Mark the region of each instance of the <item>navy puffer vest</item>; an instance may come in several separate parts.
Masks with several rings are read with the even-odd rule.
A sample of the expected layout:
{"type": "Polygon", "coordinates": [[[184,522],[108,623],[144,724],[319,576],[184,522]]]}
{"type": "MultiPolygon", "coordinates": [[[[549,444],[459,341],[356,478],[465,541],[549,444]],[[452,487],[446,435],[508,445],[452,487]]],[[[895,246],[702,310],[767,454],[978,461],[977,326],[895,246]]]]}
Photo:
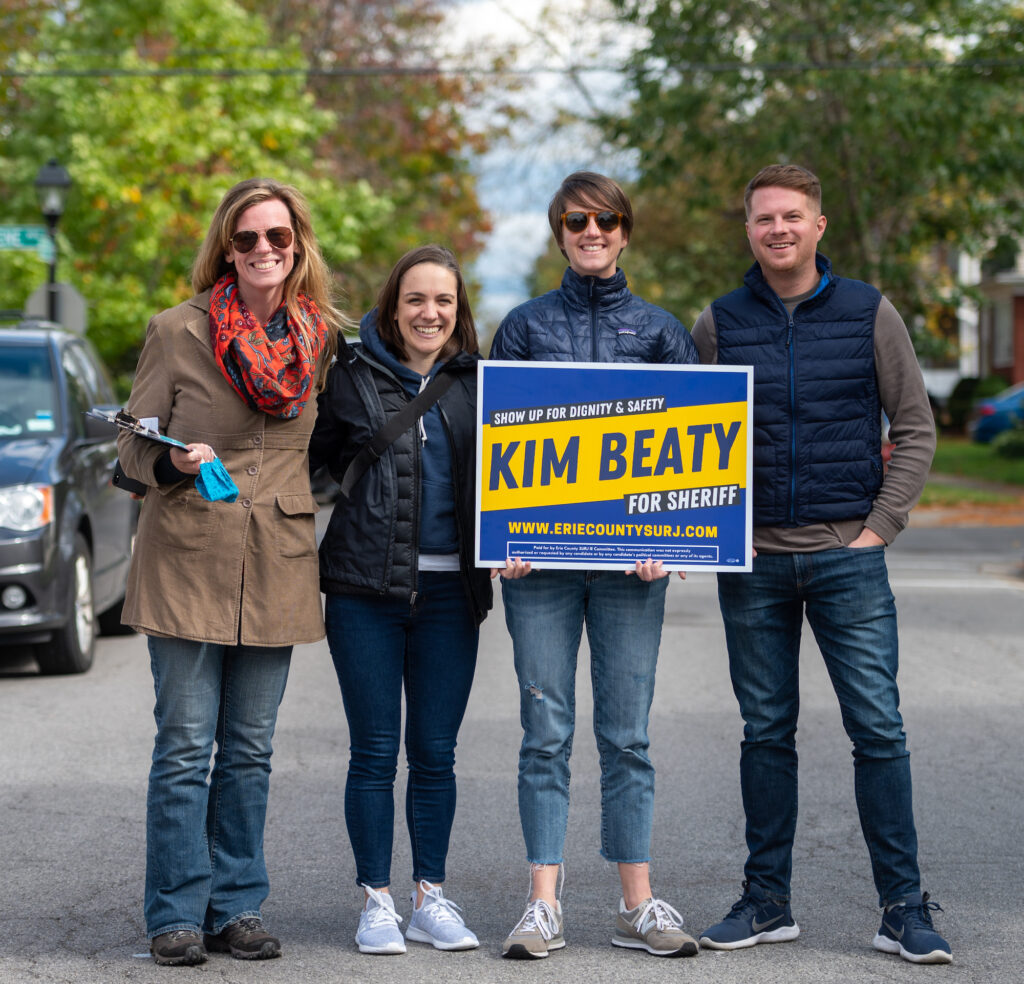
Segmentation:
{"type": "Polygon", "coordinates": [[[753,524],[789,527],[866,517],[881,485],[880,403],[875,370],[873,333],[881,295],[877,289],[860,281],[832,277],[829,260],[818,253],[818,270],[830,280],[819,293],[798,305],[791,317],[755,262],[744,278],[744,286],[712,303],[717,333],[719,365],[754,365],[754,415],[753,524]]]}

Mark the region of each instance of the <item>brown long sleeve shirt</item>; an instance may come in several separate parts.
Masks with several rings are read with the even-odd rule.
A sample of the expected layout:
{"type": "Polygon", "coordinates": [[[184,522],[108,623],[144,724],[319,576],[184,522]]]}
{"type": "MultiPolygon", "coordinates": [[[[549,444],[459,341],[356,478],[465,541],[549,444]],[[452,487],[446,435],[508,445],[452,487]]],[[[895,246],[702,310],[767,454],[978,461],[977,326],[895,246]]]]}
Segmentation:
{"type": "MultiPolygon", "coordinates": [[[[797,527],[754,527],[752,546],[761,553],[803,553],[848,546],[866,526],[889,544],[907,524],[909,513],[923,491],[935,448],[934,421],[920,368],[905,324],[893,305],[884,296],[877,311],[874,335],[874,357],[881,405],[890,422],[889,436],[894,445],[891,462],[871,511],[866,519],[855,519],[797,527]]],[[[717,333],[711,306],[702,312],[694,326],[692,334],[703,364],[717,364],[717,333]]],[[[781,300],[789,307],[803,298],[781,300]]]]}

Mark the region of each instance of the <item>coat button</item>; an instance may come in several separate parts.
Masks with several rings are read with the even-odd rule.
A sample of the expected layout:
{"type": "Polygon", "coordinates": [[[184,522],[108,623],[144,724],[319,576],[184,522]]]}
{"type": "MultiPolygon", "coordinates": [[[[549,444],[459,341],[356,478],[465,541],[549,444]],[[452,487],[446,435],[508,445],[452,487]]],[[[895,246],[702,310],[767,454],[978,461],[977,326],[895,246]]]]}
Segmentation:
{"type": "Polygon", "coordinates": [[[258,446],[262,444],[263,439],[261,435],[255,435],[253,438],[253,445],[258,446]]]}
{"type": "Polygon", "coordinates": [[[249,498],[243,498],[240,503],[243,507],[248,508],[252,507],[252,500],[249,498]]]}
{"type": "Polygon", "coordinates": [[[257,465],[250,465],[247,469],[247,473],[252,476],[257,475],[259,470],[257,465]]]}

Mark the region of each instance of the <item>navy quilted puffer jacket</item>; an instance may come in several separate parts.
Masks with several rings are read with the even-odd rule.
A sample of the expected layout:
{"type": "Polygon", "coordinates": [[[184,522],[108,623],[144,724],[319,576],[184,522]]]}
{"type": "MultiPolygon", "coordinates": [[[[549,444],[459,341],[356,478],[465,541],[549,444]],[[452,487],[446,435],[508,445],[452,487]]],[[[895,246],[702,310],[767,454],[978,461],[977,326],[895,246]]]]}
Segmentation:
{"type": "Polygon", "coordinates": [[[557,361],[615,363],[696,364],[700,359],[690,334],[678,320],[666,311],[635,296],[629,291],[624,273],[620,269],[610,278],[582,277],[567,267],[560,287],[514,308],[501,322],[490,351],[490,359],[530,361],[557,361]]]}
{"type": "Polygon", "coordinates": [[[830,261],[819,252],[816,265],[828,282],[816,295],[798,305],[791,316],[755,263],[748,271],[743,286],[715,301],[712,306],[717,332],[719,365],[754,365],[754,486],[753,525],[790,527],[867,517],[881,484],[880,405],[873,347],[874,327],[882,294],[868,283],[832,276],[830,261]]]}

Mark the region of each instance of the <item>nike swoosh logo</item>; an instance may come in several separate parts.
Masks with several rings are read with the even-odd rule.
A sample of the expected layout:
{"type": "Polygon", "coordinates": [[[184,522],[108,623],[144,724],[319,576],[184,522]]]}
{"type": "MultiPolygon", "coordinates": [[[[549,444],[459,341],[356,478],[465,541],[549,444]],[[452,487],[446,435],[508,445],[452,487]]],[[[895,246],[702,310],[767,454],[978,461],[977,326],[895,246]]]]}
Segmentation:
{"type": "Polygon", "coordinates": [[[883,920],[883,924],[896,940],[899,942],[904,934],[905,927],[901,927],[898,931],[891,925],[883,920]]]}
{"type": "Polygon", "coordinates": [[[784,914],[781,914],[760,923],[757,919],[753,919],[751,924],[753,932],[760,932],[778,922],[784,918],[784,914]]]}

